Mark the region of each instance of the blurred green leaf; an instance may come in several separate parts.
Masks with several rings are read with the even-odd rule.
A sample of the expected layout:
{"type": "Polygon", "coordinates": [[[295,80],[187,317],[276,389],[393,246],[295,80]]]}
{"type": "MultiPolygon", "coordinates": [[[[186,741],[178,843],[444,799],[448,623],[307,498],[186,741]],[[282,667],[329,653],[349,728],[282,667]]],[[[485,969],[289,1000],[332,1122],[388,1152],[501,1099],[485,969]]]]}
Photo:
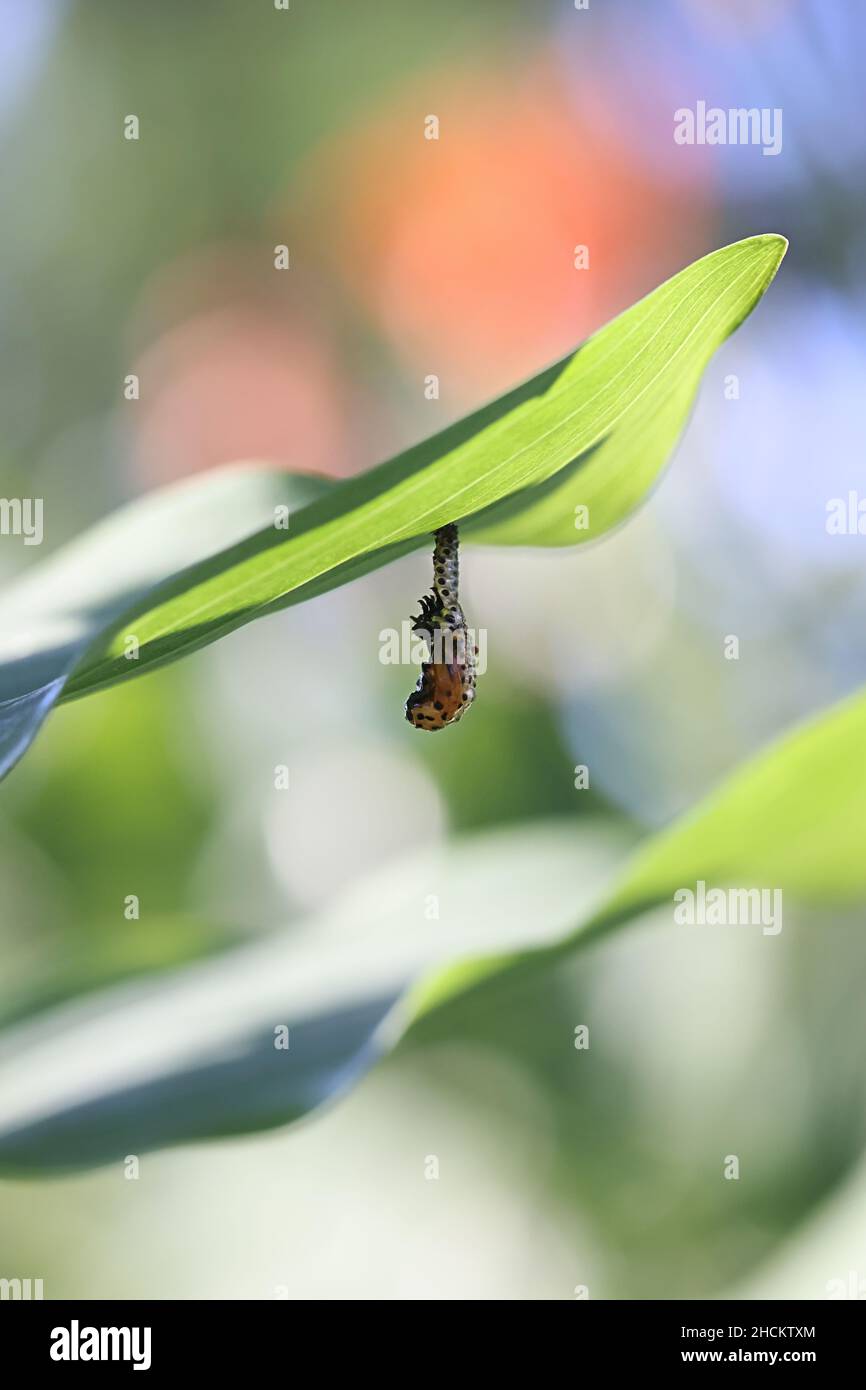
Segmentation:
{"type": "Polygon", "coordinates": [[[417,854],[358,883],[324,917],[307,926],[152,979],[117,986],[35,1016],[0,1035],[0,1168],[37,1172],[103,1162],[172,1143],[268,1127],[292,1121],[350,1086],[397,1040],[408,1021],[398,1002],[408,983],[423,970],[461,954],[559,937],[599,890],[624,852],[625,842],[617,831],[594,828],[576,846],[573,831],[557,822],[467,839],[417,854]],[[439,916],[427,913],[427,894],[436,891],[439,916]],[[277,1029],[288,1028],[288,1047],[277,1046],[277,1029]]]}
{"type": "MultiPolygon", "coordinates": [[[[438,851],[353,887],[345,902],[316,932],[264,944],[143,987],[100,995],[6,1035],[0,1047],[0,1165],[30,1170],[100,1161],[153,1146],[291,1121],[352,1083],[410,1027],[448,1037],[448,1007],[505,1007],[575,949],[607,934],[701,878],[711,886],[737,885],[778,888],[797,899],[849,904],[866,898],[866,864],[861,845],[866,795],[858,754],[866,744],[866,695],[859,694],[786,736],[739,770],[692,812],[645,844],[603,898],[598,830],[580,834],[562,824],[505,832],[438,851]],[[274,1053],[274,1028],[284,1023],[296,1039],[294,1051],[274,1053]],[[432,924],[424,918],[425,893],[440,895],[440,915],[432,924]],[[398,1005],[407,982],[425,970],[428,977],[398,1005]]],[[[610,864],[620,843],[612,840],[606,851],[610,864]]]]}
{"type": "MultiPolygon", "coordinates": [[[[7,768],[21,753],[50,705],[139,674],[217,639],[244,623],[342,584],[418,546],[435,528],[455,520],[474,520],[469,532],[479,540],[511,543],[578,543],[597,538],[626,517],[647,492],[674,443],[708,358],[754,307],[773,278],[788,244],[778,235],[761,235],[734,244],[695,262],[602,329],[572,354],[487,406],[372,471],[332,487],[297,513],[288,532],[270,525],[247,540],[207,555],[202,545],[191,545],[197,561],[169,580],[177,565],[157,567],[150,584],[120,582],[132,552],[146,569],[161,538],[158,531],[126,536],[118,559],[99,551],[105,596],[93,591],[91,607],[77,613],[61,580],[92,561],[92,538],[84,537],[64,568],[56,565],[42,578],[77,635],[62,653],[36,651],[12,676],[0,669],[0,730],[7,768]],[[139,642],[138,660],[127,660],[124,643],[130,634],[139,642]],[[586,525],[576,528],[574,507],[586,507],[586,525]]],[[[21,629],[20,615],[12,604],[9,625],[21,629]]],[[[172,508],[156,500],[148,505],[169,515],[172,508]]]]}
{"type": "Polygon", "coordinates": [[[124,507],[28,573],[0,597],[0,775],[6,773],[24,752],[62,691],[69,676],[94,639],[138,598],[200,558],[272,521],[276,504],[298,508],[325,490],[325,482],[257,467],[230,467],[162,489],[124,507]]]}
{"type": "Polygon", "coordinates": [[[866,858],[862,851],[862,829],[866,813],[866,786],[861,761],[866,742],[866,695],[859,693],[778,740],[734,772],[715,792],[666,830],[648,839],[635,855],[612,895],[573,933],[546,949],[512,957],[470,961],[421,986],[417,1001],[419,1015],[492,975],[544,968],[589,941],[664,903],[673,907],[673,894],[680,888],[693,888],[700,878],[710,887],[740,886],[779,889],[795,901],[843,907],[866,899],[866,858]]]}

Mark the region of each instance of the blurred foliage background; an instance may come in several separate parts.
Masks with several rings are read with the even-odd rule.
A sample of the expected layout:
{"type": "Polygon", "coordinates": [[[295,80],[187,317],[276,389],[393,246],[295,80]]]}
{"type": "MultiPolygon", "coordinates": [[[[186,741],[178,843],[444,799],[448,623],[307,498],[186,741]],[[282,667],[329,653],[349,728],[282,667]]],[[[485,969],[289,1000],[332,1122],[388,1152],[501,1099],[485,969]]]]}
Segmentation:
{"type": "MultiPolygon", "coordinates": [[[[420,4],[247,0],[2,0],[0,7],[0,496],[44,496],[47,551],[135,494],[238,458],[346,477],[423,437],[552,359],[691,259],[736,238],[771,230],[792,240],[783,272],[760,311],[711,363],[685,442],[650,502],[624,529],[585,553],[469,550],[463,556],[465,608],[488,631],[489,663],[472,716],[439,740],[420,739],[401,718],[414,675],[379,663],[379,632],[403,620],[429,578],[424,554],[242,631],[174,668],[61,710],[0,794],[0,1016],[6,1022],[112,979],[170,967],[294,923],[419,846],[528,822],[569,824],[607,876],[638,836],[668,821],[772,735],[866,681],[864,539],[826,534],[826,501],[863,485],[866,11],[813,0],[619,0],[420,4]],[[782,108],[784,148],[675,146],[672,113],[696,103],[782,108]],[[291,767],[292,796],[274,791],[273,767],[291,767]],[[276,243],[291,247],[291,273],[273,273],[276,243]],[[574,244],[590,246],[590,272],[574,272],[574,244]],[[141,400],[123,399],[127,373],[141,376],[141,400]],[[140,116],[141,140],[123,140],[126,114],[140,116]],[[575,765],[589,765],[591,789],[574,790],[575,765]],[[128,893],[141,897],[140,921],[123,918],[128,893]],[[726,635],[739,635],[740,661],[723,659],[726,635]],[[438,143],[422,138],[429,113],[441,120],[438,143]]],[[[0,1186],[0,1275],[44,1277],[47,1297],[569,1298],[580,1284],[594,1297],[827,1296],[828,1280],[866,1277],[866,1179],[863,1174],[866,947],[859,917],[789,911],[780,938],[646,921],[494,1010],[458,1009],[424,1027],[345,1102],[296,1131],[148,1156],[134,1183],[115,1170],[0,1186]],[[740,1155],[741,1181],[721,1177],[728,1153],[740,1155]],[[571,1043],[579,1022],[591,1025],[589,1053],[571,1043]],[[424,1180],[428,1154],[440,1157],[440,1180],[424,1180]]],[[[8,579],[40,553],[2,538],[0,578],[8,579]]]]}

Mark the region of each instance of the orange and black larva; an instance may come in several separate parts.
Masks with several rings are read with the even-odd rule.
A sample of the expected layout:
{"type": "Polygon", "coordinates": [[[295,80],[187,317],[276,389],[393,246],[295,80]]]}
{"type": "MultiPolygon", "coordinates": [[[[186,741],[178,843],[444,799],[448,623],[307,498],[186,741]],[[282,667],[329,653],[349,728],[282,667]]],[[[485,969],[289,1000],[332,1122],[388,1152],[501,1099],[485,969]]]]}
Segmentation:
{"type": "Polygon", "coordinates": [[[476,676],[476,650],[468,633],[464,615],[458,600],[459,576],[458,532],[456,524],[449,524],[435,532],[433,593],[420,599],[420,615],[411,617],[413,631],[423,636],[427,643],[430,661],[423,663],[416,688],[405,703],[406,718],[416,728],[435,731],[459,720],[474,700],[476,676]]]}

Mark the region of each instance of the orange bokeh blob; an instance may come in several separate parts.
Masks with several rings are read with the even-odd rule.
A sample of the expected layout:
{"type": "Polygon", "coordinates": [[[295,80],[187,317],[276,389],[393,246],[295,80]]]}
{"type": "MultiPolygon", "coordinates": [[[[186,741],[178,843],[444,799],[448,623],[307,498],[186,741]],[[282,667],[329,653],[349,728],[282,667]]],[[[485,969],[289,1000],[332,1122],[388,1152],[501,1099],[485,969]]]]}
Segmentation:
{"type": "Polygon", "coordinates": [[[617,120],[617,91],[599,75],[575,96],[557,67],[543,59],[510,72],[454,77],[451,72],[428,74],[382,111],[316,153],[309,170],[314,197],[326,201],[323,242],[332,263],[378,322],[410,369],[439,375],[443,388],[463,398],[504,387],[570,349],[598,325],[706,248],[712,210],[703,170],[690,187],[643,166],[639,152],[617,120]],[[434,113],[439,120],[439,139],[425,139],[425,118],[434,113]],[[589,269],[575,269],[575,247],[588,248],[589,269]]]}
{"type": "Polygon", "coordinates": [[[134,371],[139,375],[142,390],[134,414],[134,459],[137,473],[151,486],[228,462],[250,460],[298,471],[343,476],[369,461],[357,445],[359,420],[365,417],[360,395],[343,371],[335,343],[315,305],[291,290],[273,266],[271,249],[265,240],[262,245],[204,248],[165,267],[147,284],[132,327],[132,336],[148,344],[135,355],[134,371]]]}
{"type": "Polygon", "coordinates": [[[251,460],[268,462],[295,472],[339,473],[346,470],[348,452],[345,424],[339,418],[340,391],[331,360],[306,324],[304,332],[273,323],[247,308],[227,308],[191,319],[156,342],[137,367],[148,387],[135,447],[141,470],[153,485],[230,461],[251,460]]]}

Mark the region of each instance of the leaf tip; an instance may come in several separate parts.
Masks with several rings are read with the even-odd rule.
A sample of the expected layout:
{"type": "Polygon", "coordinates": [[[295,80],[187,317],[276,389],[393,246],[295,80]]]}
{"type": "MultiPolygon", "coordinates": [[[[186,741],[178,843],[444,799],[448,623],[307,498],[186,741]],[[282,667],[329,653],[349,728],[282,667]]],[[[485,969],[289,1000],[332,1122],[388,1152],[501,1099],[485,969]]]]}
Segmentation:
{"type": "Polygon", "coordinates": [[[775,233],[767,233],[754,237],[755,241],[761,242],[771,254],[768,258],[772,266],[771,278],[777,271],[788,249],[789,243],[788,238],[781,234],[775,233]]]}

